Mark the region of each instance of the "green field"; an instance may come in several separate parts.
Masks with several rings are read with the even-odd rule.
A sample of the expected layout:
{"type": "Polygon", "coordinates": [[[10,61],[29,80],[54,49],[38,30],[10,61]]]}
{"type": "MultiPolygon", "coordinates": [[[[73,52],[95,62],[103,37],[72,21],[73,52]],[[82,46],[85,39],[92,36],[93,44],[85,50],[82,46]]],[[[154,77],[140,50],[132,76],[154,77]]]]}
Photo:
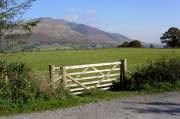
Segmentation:
{"type": "MultiPolygon", "coordinates": [[[[19,61],[27,63],[31,67],[38,73],[37,77],[33,73],[33,79],[40,78],[42,82],[37,81],[37,86],[43,85],[43,86],[49,83],[47,76],[48,76],[48,64],[65,65],[74,65],[94,63],[111,62],[118,61],[122,59],[126,58],[128,63],[128,69],[131,71],[135,71],[137,67],[141,66],[146,63],[146,61],[155,59],[163,56],[167,57],[172,55],[176,55],[180,58],[180,49],[154,49],[142,48],[138,49],[134,48],[117,48],[113,49],[89,50],[76,50],[54,51],[34,52],[16,53],[2,54],[0,55],[8,60],[15,62],[19,61]]],[[[21,99],[14,103],[10,103],[5,101],[7,97],[1,100],[2,104],[0,104],[0,115],[5,115],[21,113],[28,113],[36,111],[40,111],[59,108],[65,108],[99,101],[125,97],[136,95],[145,94],[153,92],[166,91],[179,90],[180,88],[179,83],[176,83],[176,85],[164,82],[159,84],[157,90],[155,87],[151,87],[147,85],[145,90],[140,91],[142,92],[132,91],[105,91],[93,90],[81,96],[64,95],[64,97],[56,97],[58,98],[51,97],[51,92],[47,99],[43,92],[41,97],[38,96],[34,99],[22,103],[21,99]]],[[[14,96],[13,90],[8,90],[8,93],[13,96],[14,96]]],[[[14,83],[15,87],[19,86],[19,83],[14,83]]],[[[22,87],[24,87],[24,83],[22,83],[22,87]]],[[[19,88],[18,91],[23,92],[19,88]]],[[[34,94],[39,93],[39,90],[34,94]]],[[[40,93],[36,95],[41,95],[41,93],[40,93]]],[[[23,89],[24,93],[26,90],[23,89]]],[[[9,84],[8,82],[4,84],[9,84]]],[[[21,80],[17,80],[17,82],[19,81],[21,80]]],[[[53,93],[52,94],[54,97],[53,93]]]]}
{"type": "Polygon", "coordinates": [[[147,60],[151,60],[157,58],[161,56],[171,55],[175,55],[180,56],[180,49],[153,49],[143,48],[139,49],[133,48],[114,48],[116,49],[111,49],[91,50],[76,50],[56,51],[47,51],[41,52],[21,53],[11,53],[6,55],[10,61],[20,61],[25,62],[29,65],[34,69],[38,71],[48,71],[48,65],[52,64],[61,65],[77,65],[81,64],[98,63],[109,62],[118,61],[123,58],[126,58],[128,63],[128,69],[132,71],[133,71],[139,66],[143,65],[147,60]]]}

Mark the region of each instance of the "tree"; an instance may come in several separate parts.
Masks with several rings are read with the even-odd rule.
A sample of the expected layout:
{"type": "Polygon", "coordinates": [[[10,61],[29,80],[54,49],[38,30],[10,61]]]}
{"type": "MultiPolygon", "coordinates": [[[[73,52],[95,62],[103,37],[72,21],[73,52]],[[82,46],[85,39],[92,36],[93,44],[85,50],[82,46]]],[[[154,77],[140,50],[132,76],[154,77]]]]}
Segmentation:
{"type": "Polygon", "coordinates": [[[29,37],[31,33],[31,28],[36,25],[36,23],[39,21],[29,22],[31,23],[25,22],[21,19],[23,14],[24,14],[27,9],[31,7],[32,3],[36,0],[20,0],[22,1],[16,0],[1,0],[0,3],[0,50],[1,52],[4,51],[13,45],[17,43],[18,43],[18,45],[20,40],[16,40],[15,42],[15,39],[20,39],[20,38],[29,37]],[[20,32],[17,32],[17,28],[18,30],[20,32]],[[16,42],[17,41],[19,42],[16,42]]]}
{"type": "Polygon", "coordinates": [[[151,45],[150,43],[149,48],[154,48],[155,47],[152,43],[151,45]]]}
{"type": "Polygon", "coordinates": [[[132,47],[137,48],[141,48],[142,46],[141,42],[137,40],[136,40],[129,42],[125,42],[122,44],[116,47],[122,48],[120,47],[130,47],[131,48],[132,47]]]}
{"type": "Polygon", "coordinates": [[[137,48],[141,48],[142,46],[141,42],[137,40],[133,40],[135,41],[131,41],[128,46],[131,47],[137,48]]]}
{"type": "Polygon", "coordinates": [[[168,31],[163,34],[161,38],[160,38],[162,43],[166,43],[167,47],[180,47],[180,30],[179,29],[175,27],[172,27],[168,29],[168,31]]]}
{"type": "Polygon", "coordinates": [[[122,48],[120,47],[128,47],[129,43],[128,42],[124,42],[124,43],[116,47],[122,48]]]}

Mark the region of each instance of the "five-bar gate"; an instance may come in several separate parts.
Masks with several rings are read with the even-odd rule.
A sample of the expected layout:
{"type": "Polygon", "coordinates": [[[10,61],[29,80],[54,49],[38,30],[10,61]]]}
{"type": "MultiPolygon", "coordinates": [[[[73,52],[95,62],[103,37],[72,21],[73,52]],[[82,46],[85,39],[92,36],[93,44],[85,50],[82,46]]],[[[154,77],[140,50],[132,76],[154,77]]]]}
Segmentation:
{"type": "Polygon", "coordinates": [[[120,60],[119,62],[103,63],[95,64],[79,65],[71,66],[60,66],[58,67],[54,65],[50,65],[50,71],[49,69],[51,82],[50,85],[55,88],[56,88],[56,83],[60,81],[63,87],[71,92],[76,95],[79,94],[83,93],[86,89],[87,90],[94,88],[98,88],[102,90],[106,90],[110,89],[113,84],[114,81],[119,81],[123,82],[123,78],[125,77],[125,72],[127,67],[126,62],[125,58],[124,60],[120,60]]]}

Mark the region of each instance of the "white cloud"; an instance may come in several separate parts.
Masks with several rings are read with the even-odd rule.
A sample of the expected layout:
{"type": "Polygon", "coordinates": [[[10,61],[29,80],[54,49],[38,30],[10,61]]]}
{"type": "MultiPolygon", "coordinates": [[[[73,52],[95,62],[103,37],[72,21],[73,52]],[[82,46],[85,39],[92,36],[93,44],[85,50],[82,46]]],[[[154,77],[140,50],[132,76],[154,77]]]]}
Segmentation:
{"type": "Polygon", "coordinates": [[[67,14],[64,16],[64,20],[71,22],[78,22],[83,21],[87,19],[91,21],[95,21],[96,20],[97,12],[95,9],[92,9],[86,10],[82,12],[76,12],[78,11],[74,8],[70,8],[72,9],[69,9],[67,14]]]}
{"type": "Polygon", "coordinates": [[[78,22],[80,19],[80,15],[75,11],[78,11],[74,8],[70,8],[67,12],[68,13],[64,16],[64,20],[68,21],[69,22],[78,22]]]}
{"type": "Polygon", "coordinates": [[[80,16],[75,14],[69,14],[65,16],[64,15],[64,19],[67,21],[72,22],[78,22],[80,18],[80,16]]]}

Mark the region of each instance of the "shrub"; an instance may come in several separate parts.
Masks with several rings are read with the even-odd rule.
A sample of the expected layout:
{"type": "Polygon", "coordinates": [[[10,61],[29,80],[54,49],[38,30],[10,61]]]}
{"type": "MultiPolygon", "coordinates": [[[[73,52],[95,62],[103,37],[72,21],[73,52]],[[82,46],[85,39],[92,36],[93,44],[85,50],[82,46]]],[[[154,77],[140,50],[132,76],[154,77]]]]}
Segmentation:
{"type": "Polygon", "coordinates": [[[129,43],[128,42],[124,42],[123,44],[117,46],[118,48],[129,47],[129,43]]]}
{"type": "Polygon", "coordinates": [[[43,87],[48,87],[47,84],[47,80],[46,83],[41,81],[42,77],[43,79],[45,78],[38,74],[40,73],[36,73],[29,68],[25,63],[11,63],[4,61],[0,60],[0,115],[3,114],[10,114],[15,113],[24,112],[24,108],[26,111],[30,111],[58,106],[60,101],[61,100],[65,97],[69,97],[68,92],[63,89],[62,88],[61,83],[58,84],[56,89],[47,88],[47,90],[43,90],[43,87]],[[48,104],[42,106],[41,104],[47,103],[46,102],[48,103],[48,104]],[[52,104],[50,104],[48,102],[52,102],[52,104]],[[52,105],[55,103],[57,105],[52,105]]]}
{"type": "Polygon", "coordinates": [[[130,47],[137,48],[141,48],[142,46],[141,42],[137,40],[133,40],[135,41],[131,41],[128,46],[130,47]]]}
{"type": "Polygon", "coordinates": [[[134,73],[132,77],[134,81],[133,87],[137,89],[141,89],[145,87],[144,86],[148,84],[150,86],[154,86],[160,83],[165,83],[174,84],[180,81],[180,59],[175,57],[172,57],[168,58],[161,58],[152,63],[153,62],[148,63],[147,65],[140,68],[134,73]]]}
{"type": "Polygon", "coordinates": [[[119,48],[127,47],[130,48],[141,48],[142,47],[142,43],[141,42],[137,40],[134,40],[130,42],[124,42],[123,44],[116,46],[119,48]]]}
{"type": "Polygon", "coordinates": [[[30,100],[34,99],[37,93],[37,86],[36,88],[34,81],[30,79],[29,74],[30,70],[26,64],[22,63],[9,63],[4,61],[0,61],[0,101],[2,102],[17,103],[22,104],[27,102],[30,100]]]}

